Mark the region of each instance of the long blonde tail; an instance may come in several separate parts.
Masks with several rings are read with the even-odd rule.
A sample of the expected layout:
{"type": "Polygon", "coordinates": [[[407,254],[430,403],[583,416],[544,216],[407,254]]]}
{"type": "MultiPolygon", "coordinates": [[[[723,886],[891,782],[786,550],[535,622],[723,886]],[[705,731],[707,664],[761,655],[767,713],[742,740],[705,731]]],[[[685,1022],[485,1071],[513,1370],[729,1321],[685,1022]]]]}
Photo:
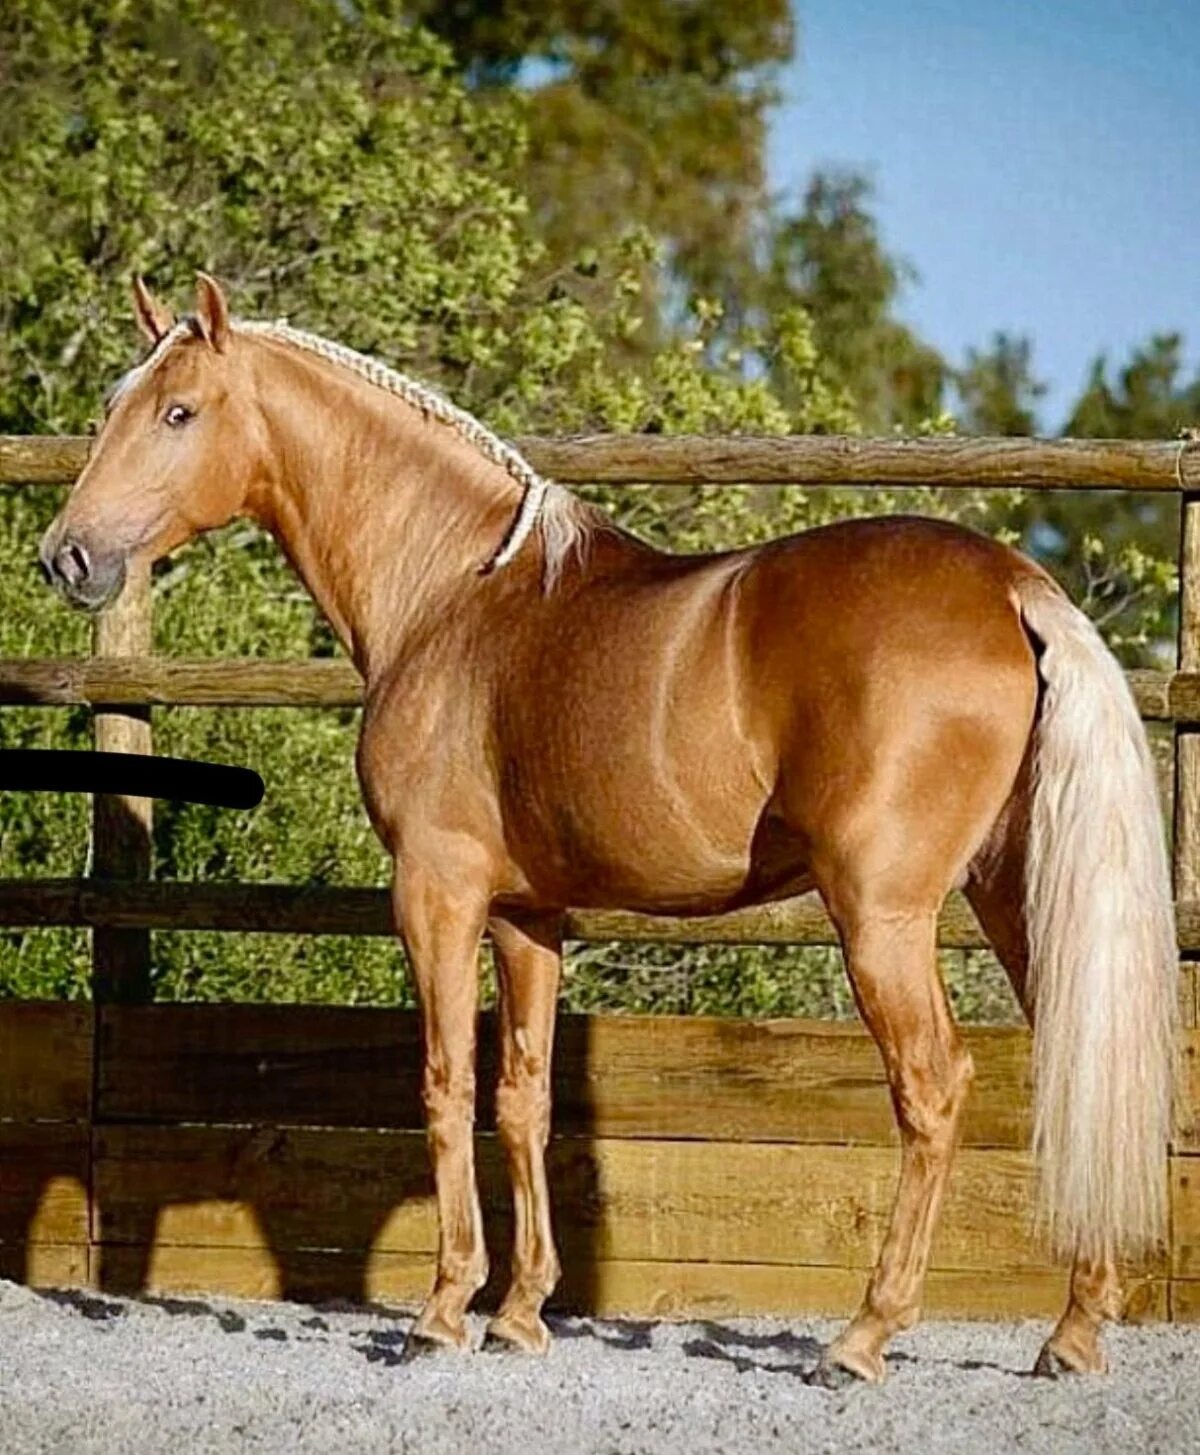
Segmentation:
{"type": "Polygon", "coordinates": [[[1044,688],[1034,746],[1034,785],[1027,854],[1026,903],[1034,1026],[1035,1146],[1045,1222],[1057,1248],[1092,1256],[1136,1254],[1161,1242],[1166,1225],[1165,1152],[1169,1136],[1177,1006],[1177,953],[1169,872],[1152,762],[1135,703],[1118,665],[1087,618],[1050,581],[1030,577],[1016,587],[1023,621],[1042,647],[1039,669],[1044,688]]]}

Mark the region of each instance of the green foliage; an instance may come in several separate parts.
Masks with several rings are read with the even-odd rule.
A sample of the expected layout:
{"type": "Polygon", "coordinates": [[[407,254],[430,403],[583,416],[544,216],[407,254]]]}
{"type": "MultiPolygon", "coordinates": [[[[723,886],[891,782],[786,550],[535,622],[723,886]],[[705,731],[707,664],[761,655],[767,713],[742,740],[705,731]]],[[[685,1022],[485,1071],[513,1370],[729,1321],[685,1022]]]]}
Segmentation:
{"type": "Polygon", "coordinates": [[[539,249],[524,227],[525,201],[511,183],[525,146],[518,109],[475,107],[451,72],[445,47],[401,21],[386,0],[346,9],[317,0],[295,0],[285,24],[255,21],[229,0],[149,0],[145,3],[22,0],[5,8],[0,39],[10,69],[0,125],[6,163],[0,195],[0,251],[10,263],[0,324],[0,416],[10,429],[76,428],[95,411],[98,391],[128,362],[128,277],[135,269],[176,290],[203,264],[230,283],[239,308],[251,316],[299,313],[316,329],[334,327],[355,346],[401,353],[435,375],[459,376],[507,354],[506,311],[539,249]]]}
{"type": "Polygon", "coordinates": [[[997,331],[987,349],[969,349],[965,366],[954,374],[954,385],[960,400],[960,420],[965,432],[979,435],[1026,436],[1035,434],[1037,427],[1036,409],[1038,401],[1046,392],[1046,385],[1035,377],[1032,370],[1032,344],[1030,339],[997,331]]]}
{"type": "MultiPolygon", "coordinates": [[[[538,231],[553,261],[567,264],[602,231],[629,225],[643,227],[671,257],[673,271],[691,288],[729,300],[755,271],[757,233],[766,198],[763,158],[767,108],[776,97],[775,69],[791,57],[795,34],[788,0],[638,0],[636,4],[591,0],[538,0],[534,3],[479,3],[475,0],[411,0],[409,11],[448,41],[465,75],[480,89],[495,92],[521,79],[529,91],[530,152],[524,179],[538,231]]],[[[658,341],[657,318],[652,314],[650,338],[658,341]]],[[[654,302],[663,303],[672,291],[668,285],[654,302]]]]}
{"type": "MultiPolygon", "coordinates": [[[[1011,505],[1009,523],[1019,544],[1043,560],[1103,629],[1109,642],[1130,665],[1163,667],[1174,663],[1179,506],[1172,495],[1074,491],[1061,493],[1031,493],[1011,505]]],[[[1068,437],[1170,439],[1200,422],[1200,376],[1186,382],[1182,376],[1182,341],[1178,334],[1156,335],[1135,350],[1113,379],[1106,359],[1095,360],[1087,387],[1073,408],[1063,431],[1068,437]]],[[[1035,425],[1033,409],[1043,389],[1033,374],[1030,341],[997,335],[990,352],[973,355],[957,382],[971,427],[982,432],[1029,433],[1035,425]]]]}
{"type": "Polygon", "coordinates": [[[947,369],[941,357],[894,317],[893,310],[903,286],[915,278],[912,268],[885,252],[869,207],[871,187],[862,176],[818,172],[809,185],[799,212],[774,219],[764,302],[769,317],[790,303],[803,305],[815,323],[815,343],[832,377],[848,392],[866,432],[880,432],[899,425],[911,430],[923,419],[940,414],[947,369]]]}
{"type": "Polygon", "coordinates": [[[1115,380],[1110,379],[1108,361],[1102,357],[1094,361],[1086,389],[1075,406],[1065,428],[1065,434],[1088,438],[1172,438],[1200,423],[1200,370],[1189,382],[1181,379],[1183,342],[1179,333],[1155,334],[1145,344],[1133,350],[1129,362],[1119,370],[1115,380]]]}

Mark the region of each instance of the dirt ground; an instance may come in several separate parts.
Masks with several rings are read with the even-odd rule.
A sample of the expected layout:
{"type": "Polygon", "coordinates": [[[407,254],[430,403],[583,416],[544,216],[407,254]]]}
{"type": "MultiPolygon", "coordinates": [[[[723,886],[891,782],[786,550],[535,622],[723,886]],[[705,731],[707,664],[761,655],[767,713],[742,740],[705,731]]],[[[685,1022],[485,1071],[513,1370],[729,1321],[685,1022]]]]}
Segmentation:
{"type": "Polygon", "coordinates": [[[1045,1330],[1041,1324],[928,1324],[897,1341],[886,1386],[829,1392],[803,1382],[833,1326],[821,1321],[722,1320],[675,1324],[569,1318],[555,1319],[556,1344],[546,1360],[494,1353],[402,1360],[408,1317],[371,1311],[198,1299],[126,1299],[78,1293],[41,1293],[0,1282],[0,1331],[3,1341],[0,1448],[4,1455],[262,1451],[291,1455],[444,1452],[448,1455],[621,1455],[792,1452],[1044,1452],[1048,1455],[1200,1451],[1200,1328],[1161,1326],[1113,1330],[1109,1343],[1114,1373],[1103,1379],[1045,1381],[1028,1375],[1045,1330]]]}

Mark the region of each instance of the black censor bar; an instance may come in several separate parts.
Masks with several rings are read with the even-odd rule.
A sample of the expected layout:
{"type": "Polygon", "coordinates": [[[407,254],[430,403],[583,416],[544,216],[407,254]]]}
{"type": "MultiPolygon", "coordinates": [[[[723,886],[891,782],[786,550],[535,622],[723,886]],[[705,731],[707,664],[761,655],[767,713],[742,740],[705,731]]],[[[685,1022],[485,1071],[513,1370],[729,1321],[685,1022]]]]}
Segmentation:
{"type": "Polygon", "coordinates": [[[179,758],[110,752],[20,749],[0,751],[0,790],[78,792],[140,796],[227,808],[250,809],[263,799],[264,785],[260,776],[250,769],[179,758]]]}

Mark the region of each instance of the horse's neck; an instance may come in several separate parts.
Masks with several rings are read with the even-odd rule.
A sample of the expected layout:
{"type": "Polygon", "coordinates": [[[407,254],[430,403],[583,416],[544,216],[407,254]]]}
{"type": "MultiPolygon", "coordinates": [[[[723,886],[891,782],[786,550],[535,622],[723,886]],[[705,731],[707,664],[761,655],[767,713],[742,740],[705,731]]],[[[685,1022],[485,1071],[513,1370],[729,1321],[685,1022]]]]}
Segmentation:
{"type": "Polygon", "coordinates": [[[368,677],[449,607],[456,596],[478,584],[479,569],[500,543],[520,501],[520,488],[504,469],[490,462],[447,425],[431,420],[389,393],[335,365],[298,356],[293,350],[271,349],[272,386],[260,390],[269,431],[273,474],[255,502],[255,513],[274,535],[363,674],[368,677]]]}

